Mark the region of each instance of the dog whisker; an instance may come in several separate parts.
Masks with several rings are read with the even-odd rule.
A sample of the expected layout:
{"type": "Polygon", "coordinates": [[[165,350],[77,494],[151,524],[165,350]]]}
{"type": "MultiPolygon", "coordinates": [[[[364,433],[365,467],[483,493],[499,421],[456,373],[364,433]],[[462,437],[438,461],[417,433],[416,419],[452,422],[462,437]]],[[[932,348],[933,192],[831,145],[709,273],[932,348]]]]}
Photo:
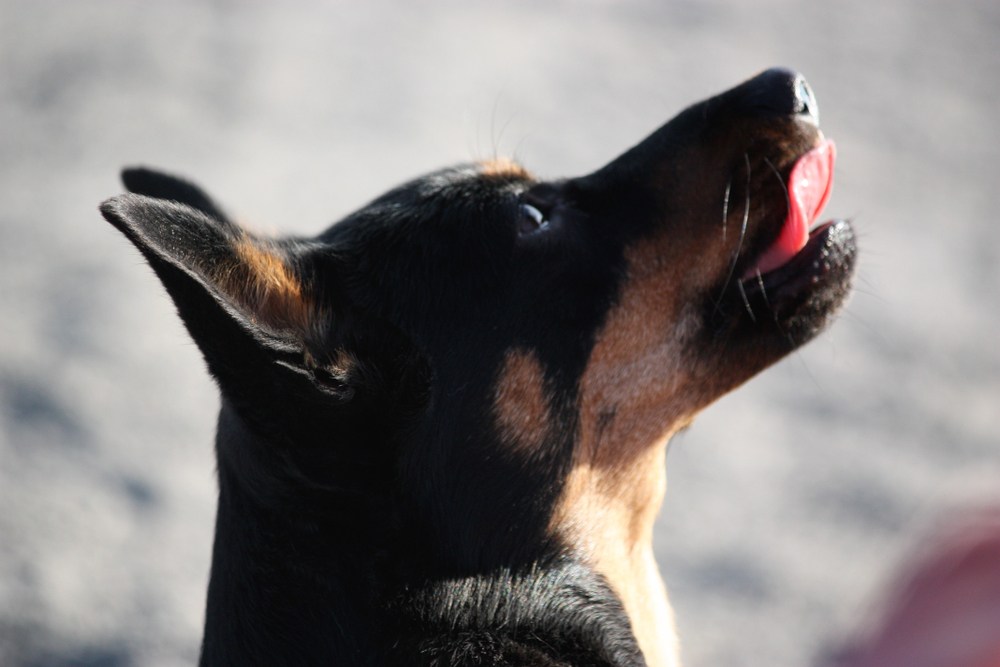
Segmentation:
{"type": "MultiPolygon", "coordinates": [[[[760,290],[761,295],[766,307],[771,314],[774,322],[778,329],[782,330],[783,326],[776,311],[772,308],[767,296],[765,283],[762,275],[759,269],[754,271],[757,284],[760,290]]],[[[785,332],[786,337],[793,346],[795,342],[790,333],[785,332]]]]}
{"type": "MultiPolygon", "coordinates": [[[[752,170],[749,155],[744,152],[744,160],[746,168],[746,191],[744,201],[744,209],[737,246],[735,250],[721,291],[716,301],[716,311],[723,297],[724,294],[731,284],[745,239],[748,226],[750,209],[750,190],[752,170]]],[[[728,201],[728,186],[727,188],[727,203],[728,201]]]]}
{"type": "Polygon", "coordinates": [[[765,285],[761,272],[760,272],[759,268],[755,270],[755,277],[763,299],[769,311],[771,310],[771,306],[769,301],[767,297],[765,285]]]}
{"type": "Polygon", "coordinates": [[[744,152],[744,159],[747,173],[746,180],[746,191],[744,205],[744,212],[742,220],[739,239],[730,270],[730,279],[735,270],[737,262],[745,240],[748,224],[750,209],[751,169],[751,165],[748,154],[744,152]]]}
{"type": "Polygon", "coordinates": [[[755,323],[757,322],[756,317],[754,313],[750,304],[743,285],[742,281],[737,281],[736,283],[739,293],[740,291],[741,298],[751,320],[755,323]]]}
{"type": "Polygon", "coordinates": [[[729,208],[729,203],[731,192],[732,182],[732,178],[730,178],[725,189],[723,205],[722,226],[722,235],[723,243],[725,243],[727,236],[727,227],[729,208]]]}
{"type": "Polygon", "coordinates": [[[764,161],[775,176],[780,184],[784,195],[786,206],[786,211],[791,211],[791,202],[789,193],[784,179],[781,175],[779,171],[769,159],[765,157],[764,161]]]}

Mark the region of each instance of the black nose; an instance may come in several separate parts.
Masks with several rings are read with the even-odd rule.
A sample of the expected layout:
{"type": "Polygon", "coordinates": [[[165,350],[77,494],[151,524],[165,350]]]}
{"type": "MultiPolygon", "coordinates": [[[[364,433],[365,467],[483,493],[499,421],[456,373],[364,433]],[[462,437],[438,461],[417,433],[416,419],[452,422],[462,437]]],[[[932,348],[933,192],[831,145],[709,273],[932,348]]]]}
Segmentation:
{"type": "Polygon", "coordinates": [[[818,123],[819,111],[814,94],[806,79],[800,74],[794,71],[782,68],[773,68],[765,71],[744,84],[744,94],[742,102],[746,110],[753,113],[783,115],[797,115],[818,123]]]}

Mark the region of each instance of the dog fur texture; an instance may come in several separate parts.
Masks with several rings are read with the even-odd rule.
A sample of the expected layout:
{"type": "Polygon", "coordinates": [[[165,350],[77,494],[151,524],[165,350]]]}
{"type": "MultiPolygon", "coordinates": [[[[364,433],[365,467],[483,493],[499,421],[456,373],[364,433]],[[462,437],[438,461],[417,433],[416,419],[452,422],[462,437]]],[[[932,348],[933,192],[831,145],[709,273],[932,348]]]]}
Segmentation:
{"type": "Polygon", "coordinates": [[[821,141],[811,94],[800,75],[773,69],[727,92],[691,107],[609,164],[586,176],[544,182],[511,161],[491,161],[441,170],[397,187],[313,238],[264,239],[238,226],[202,190],[183,180],[144,168],[124,171],[127,193],[103,204],[103,215],[139,248],[166,287],[222,392],[216,445],[220,493],[201,664],[205,665],[675,665],[678,658],[671,611],[652,553],[652,526],[665,492],[665,443],[704,407],[819,333],[848,294],[855,254],[854,235],[844,220],[822,225],[795,258],[761,276],[753,267],[783,229],[790,208],[786,183],[797,160],[821,141]]]}

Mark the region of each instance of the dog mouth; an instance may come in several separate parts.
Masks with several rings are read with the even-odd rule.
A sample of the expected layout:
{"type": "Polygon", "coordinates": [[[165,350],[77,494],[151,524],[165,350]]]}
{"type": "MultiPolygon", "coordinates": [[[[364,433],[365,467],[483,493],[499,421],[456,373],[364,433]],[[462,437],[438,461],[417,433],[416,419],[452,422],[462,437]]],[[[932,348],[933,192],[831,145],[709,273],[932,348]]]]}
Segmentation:
{"type": "Polygon", "coordinates": [[[821,139],[813,149],[798,158],[792,169],[786,186],[788,210],[785,220],[777,237],[757,258],[751,267],[745,271],[742,277],[744,281],[771,272],[788,263],[807,247],[811,238],[821,232],[821,228],[812,228],[829,200],[832,191],[834,166],[836,161],[836,146],[831,140],[821,139]]]}
{"type": "Polygon", "coordinates": [[[793,165],[786,183],[787,203],[786,217],[777,235],[749,264],[741,275],[740,286],[744,294],[760,292],[766,297],[778,298],[787,294],[800,292],[828,280],[847,277],[850,271],[848,264],[854,253],[854,237],[849,223],[844,220],[818,221],[831,196],[836,153],[834,142],[821,136],[812,149],[800,156],[793,165]]]}
{"type": "Polygon", "coordinates": [[[831,282],[841,277],[848,278],[851,269],[854,251],[854,235],[849,221],[837,219],[815,224],[808,232],[804,245],[779,265],[770,269],[766,273],[757,268],[741,280],[741,291],[748,296],[759,294],[773,306],[778,305],[778,299],[821,287],[823,283],[831,282]]]}
{"type": "Polygon", "coordinates": [[[836,219],[819,222],[820,217],[831,195],[836,154],[836,145],[819,134],[810,149],[797,157],[782,182],[785,192],[782,221],[772,238],[765,237],[757,240],[752,251],[741,257],[733,273],[738,280],[727,280],[721,299],[713,300],[711,321],[723,331],[734,327],[745,330],[753,339],[765,331],[777,331],[779,339],[798,346],[820,331],[848,296],[856,255],[855,235],[849,221],[836,219]]]}

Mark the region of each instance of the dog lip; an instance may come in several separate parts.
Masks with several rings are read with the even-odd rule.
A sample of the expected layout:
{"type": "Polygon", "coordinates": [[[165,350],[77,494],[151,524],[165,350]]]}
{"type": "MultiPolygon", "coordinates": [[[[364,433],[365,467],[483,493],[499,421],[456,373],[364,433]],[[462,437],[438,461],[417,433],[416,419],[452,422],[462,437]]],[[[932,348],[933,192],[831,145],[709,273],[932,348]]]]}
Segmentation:
{"type": "Polygon", "coordinates": [[[853,230],[848,220],[836,219],[819,224],[810,231],[806,244],[795,256],[781,266],[766,273],[757,272],[741,281],[744,291],[748,295],[759,292],[770,301],[807,291],[828,279],[849,273],[855,253],[855,239],[853,230]]]}

